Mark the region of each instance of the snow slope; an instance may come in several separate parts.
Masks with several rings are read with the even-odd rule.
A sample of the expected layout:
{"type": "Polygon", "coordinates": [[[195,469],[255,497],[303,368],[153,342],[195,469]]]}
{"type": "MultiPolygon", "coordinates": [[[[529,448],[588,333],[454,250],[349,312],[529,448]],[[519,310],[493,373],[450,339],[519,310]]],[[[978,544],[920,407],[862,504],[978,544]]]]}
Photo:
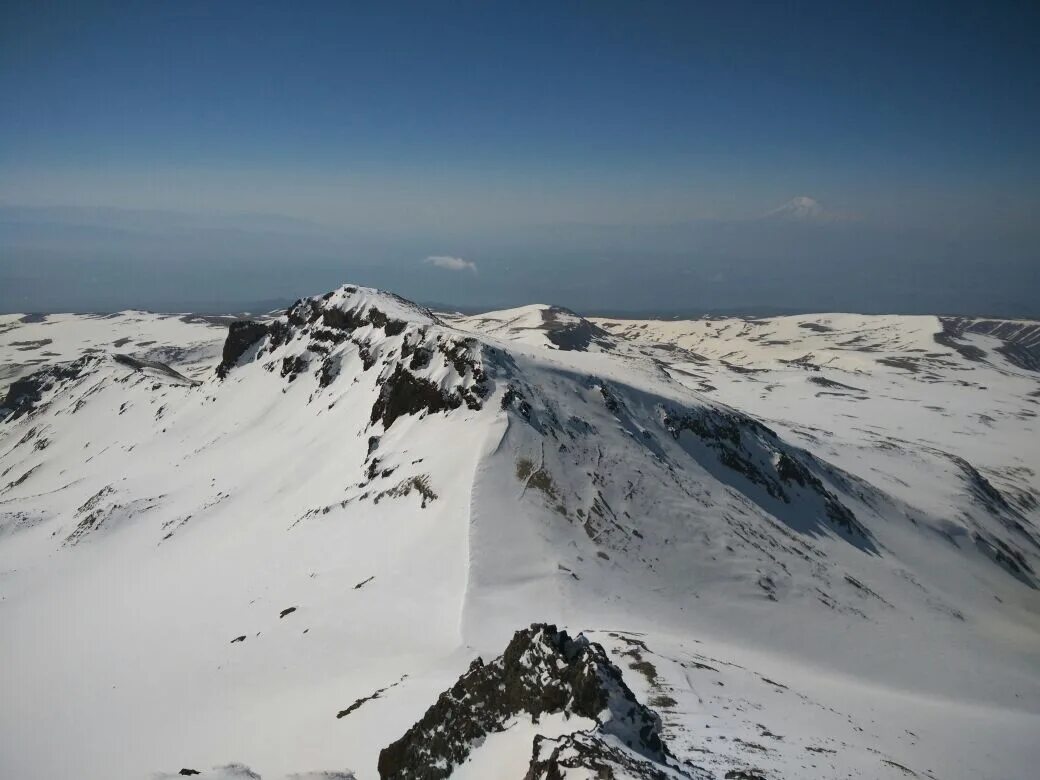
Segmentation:
{"type": "Polygon", "coordinates": [[[204,317],[190,314],[166,315],[135,311],[127,311],[113,314],[80,314],[34,315],[0,314],[0,354],[4,355],[0,369],[0,383],[6,383],[30,373],[40,366],[76,359],[86,354],[110,352],[131,352],[138,358],[178,364],[188,374],[207,371],[220,352],[231,317],[204,317]]]}
{"type": "Polygon", "coordinates": [[[206,323],[134,312],[103,319],[63,315],[35,323],[4,315],[0,356],[9,381],[0,447],[0,777],[175,777],[182,767],[209,777],[379,777],[380,753],[407,733],[478,657],[495,659],[527,624],[548,621],[600,644],[640,703],[659,714],[667,756],[640,754],[566,707],[539,718],[520,705],[432,776],[520,778],[547,762],[607,762],[616,776],[757,777],[1027,777],[1040,754],[1039,450],[1036,423],[1040,375],[1004,348],[1007,328],[950,326],[937,318],[836,315],[681,322],[593,320],[543,305],[470,317],[438,315],[387,293],[347,286],[297,303],[280,318],[215,329],[206,323]],[[20,347],[48,338],[48,361],[28,366],[20,347]]]}

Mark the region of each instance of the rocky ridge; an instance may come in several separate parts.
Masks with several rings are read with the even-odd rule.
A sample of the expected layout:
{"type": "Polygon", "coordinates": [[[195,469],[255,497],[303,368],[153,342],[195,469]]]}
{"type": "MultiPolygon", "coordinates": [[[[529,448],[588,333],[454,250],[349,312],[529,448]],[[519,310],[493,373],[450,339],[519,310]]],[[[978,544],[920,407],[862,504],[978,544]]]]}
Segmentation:
{"type": "Polygon", "coordinates": [[[582,636],[574,638],[552,625],[536,624],[516,632],[501,656],[487,664],[477,657],[468,669],[404,735],[381,751],[378,766],[381,780],[443,780],[465,761],[472,749],[492,733],[503,731],[516,716],[529,716],[536,725],[540,717],[555,713],[586,718],[596,722],[595,729],[555,741],[536,738],[528,779],[563,777],[562,768],[595,768],[604,780],[615,777],[611,767],[637,768],[638,773],[625,775],[638,778],[681,777],[670,765],[674,760],[661,737],[661,717],[638,701],[603,648],[582,636]]]}
{"type": "Polygon", "coordinates": [[[389,428],[400,415],[442,412],[462,407],[479,410],[491,389],[484,366],[484,352],[476,340],[451,330],[432,312],[398,297],[348,285],[326,294],[296,301],[283,316],[269,322],[248,320],[231,323],[217,375],[224,380],[241,364],[258,361],[290,383],[304,376],[311,377],[318,391],[329,386],[345,370],[359,364],[363,373],[379,366],[379,393],[372,407],[371,420],[389,428]]]}

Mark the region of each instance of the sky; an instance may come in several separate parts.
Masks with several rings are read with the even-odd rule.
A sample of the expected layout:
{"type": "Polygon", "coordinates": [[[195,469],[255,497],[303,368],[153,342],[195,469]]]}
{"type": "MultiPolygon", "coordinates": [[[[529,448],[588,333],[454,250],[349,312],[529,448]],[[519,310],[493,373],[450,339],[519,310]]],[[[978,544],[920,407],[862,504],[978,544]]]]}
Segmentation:
{"type": "Polygon", "coordinates": [[[64,2],[5,0],[0,15],[0,309],[222,308],[290,299],[349,281],[382,286],[419,300],[473,308],[549,301],[585,311],[685,313],[713,310],[848,310],[1040,315],[1040,7],[1035,3],[448,2],[444,3],[64,2]]]}

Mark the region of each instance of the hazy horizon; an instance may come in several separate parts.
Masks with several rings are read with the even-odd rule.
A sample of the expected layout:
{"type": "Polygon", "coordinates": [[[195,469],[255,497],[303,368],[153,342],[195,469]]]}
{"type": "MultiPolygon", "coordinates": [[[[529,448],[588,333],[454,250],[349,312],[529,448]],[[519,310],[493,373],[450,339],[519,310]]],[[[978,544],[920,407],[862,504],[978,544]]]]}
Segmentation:
{"type": "Polygon", "coordinates": [[[0,311],[229,310],[321,292],[347,281],[389,289],[416,300],[472,309],[549,302],[584,312],[843,311],[1037,317],[1040,297],[1040,57],[1034,45],[1039,12],[1030,4],[857,7],[600,3],[367,7],[317,3],[304,14],[259,4],[79,4],[72,10],[15,1],[0,9],[0,311]]]}

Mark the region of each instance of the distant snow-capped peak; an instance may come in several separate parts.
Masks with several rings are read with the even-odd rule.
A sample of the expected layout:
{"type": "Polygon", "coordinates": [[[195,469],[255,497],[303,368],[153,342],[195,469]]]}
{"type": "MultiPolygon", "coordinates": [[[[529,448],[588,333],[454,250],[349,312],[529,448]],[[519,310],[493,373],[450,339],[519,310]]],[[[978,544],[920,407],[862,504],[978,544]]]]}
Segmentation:
{"type": "Polygon", "coordinates": [[[764,216],[771,219],[800,220],[819,220],[827,218],[828,214],[821,203],[812,197],[802,195],[794,197],[779,207],[768,212],[764,216]]]}

